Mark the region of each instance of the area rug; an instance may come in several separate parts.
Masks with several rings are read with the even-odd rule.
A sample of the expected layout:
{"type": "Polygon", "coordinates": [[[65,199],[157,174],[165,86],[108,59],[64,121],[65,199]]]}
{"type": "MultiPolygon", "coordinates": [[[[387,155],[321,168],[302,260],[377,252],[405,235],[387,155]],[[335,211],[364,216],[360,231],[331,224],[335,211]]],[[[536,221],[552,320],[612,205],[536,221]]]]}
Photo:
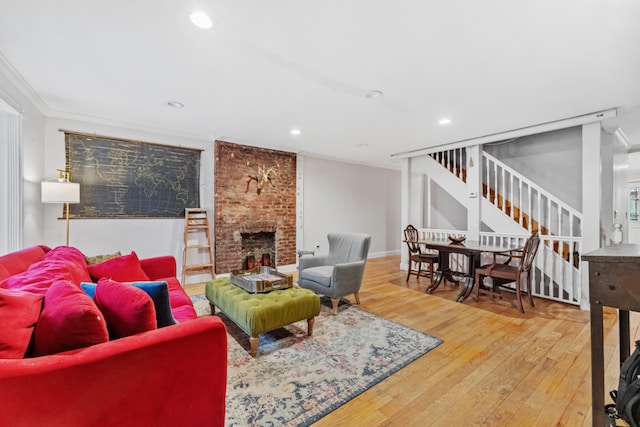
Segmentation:
{"type": "MultiPolygon", "coordinates": [[[[354,306],[342,303],[338,316],[331,315],[330,300],[323,298],[321,314],[316,318],[313,335],[307,338],[307,322],[303,321],[261,336],[257,357],[253,358],[248,354],[249,338],[223,314],[218,313],[225,323],[229,336],[229,356],[226,416],[225,426],[308,426],[441,344],[442,340],[385,319],[354,306]]],[[[203,295],[195,295],[192,299],[199,315],[209,315],[209,303],[203,295]]]]}

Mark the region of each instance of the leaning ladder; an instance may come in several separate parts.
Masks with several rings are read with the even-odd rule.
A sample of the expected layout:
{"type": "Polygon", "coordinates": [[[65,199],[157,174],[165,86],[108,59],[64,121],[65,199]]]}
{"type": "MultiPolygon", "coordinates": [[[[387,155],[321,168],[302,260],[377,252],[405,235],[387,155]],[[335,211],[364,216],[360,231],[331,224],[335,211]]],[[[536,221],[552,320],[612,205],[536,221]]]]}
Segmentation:
{"type": "Polygon", "coordinates": [[[207,210],[198,208],[186,208],[185,213],[184,242],[183,250],[182,271],[182,281],[183,287],[186,283],[185,281],[188,274],[198,272],[207,272],[215,279],[213,251],[211,241],[210,230],[207,210]],[[193,264],[188,263],[189,257],[187,253],[194,250],[200,253],[204,251],[206,256],[208,256],[208,262],[193,264]]]}

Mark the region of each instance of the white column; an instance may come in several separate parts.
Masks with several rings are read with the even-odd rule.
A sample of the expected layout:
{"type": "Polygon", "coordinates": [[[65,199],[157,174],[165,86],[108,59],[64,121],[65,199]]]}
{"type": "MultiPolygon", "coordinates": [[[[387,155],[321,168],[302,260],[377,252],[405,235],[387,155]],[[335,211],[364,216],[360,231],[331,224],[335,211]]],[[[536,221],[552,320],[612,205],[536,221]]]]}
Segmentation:
{"type": "Polygon", "coordinates": [[[481,176],[481,170],[482,164],[481,159],[482,151],[480,145],[469,147],[466,148],[466,181],[469,200],[467,214],[467,226],[468,238],[471,240],[479,240],[481,217],[481,193],[482,189],[481,176]]]}
{"type": "MultiPolygon", "coordinates": [[[[401,172],[401,203],[400,201],[401,209],[401,229],[399,230],[399,234],[401,241],[404,240],[403,229],[410,223],[411,207],[410,199],[411,189],[411,159],[409,158],[402,159],[401,172]]],[[[406,249],[406,243],[402,242],[401,245],[401,254],[400,269],[404,270],[408,270],[409,257],[406,249]]]]}
{"type": "Polygon", "coordinates": [[[0,223],[0,235],[5,236],[0,243],[0,254],[22,249],[24,223],[23,194],[24,183],[22,137],[22,116],[5,102],[0,99],[0,155],[4,158],[0,179],[4,182],[0,189],[5,203],[0,209],[0,214],[3,219],[0,223]]]}
{"type": "MultiPolygon", "coordinates": [[[[582,224],[582,254],[587,253],[600,248],[600,212],[602,183],[601,170],[601,127],[600,122],[596,122],[582,125],[582,211],[583,215],[582,224]]],[[[581,280],[581,309],[589,310],[588,267],[583,264],[581,280]]]]}

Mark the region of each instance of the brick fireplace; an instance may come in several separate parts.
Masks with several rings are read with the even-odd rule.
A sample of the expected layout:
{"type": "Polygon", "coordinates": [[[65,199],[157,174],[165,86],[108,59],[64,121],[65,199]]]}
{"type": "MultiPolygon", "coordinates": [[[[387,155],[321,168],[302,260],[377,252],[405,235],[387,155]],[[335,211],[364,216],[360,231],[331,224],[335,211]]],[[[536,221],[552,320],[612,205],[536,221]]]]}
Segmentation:
{"type": "Polygon", "coordinates": [[[215,198],[214,203],[215,269],[217,274],[227,273],[235,269],[241,269],[247,257],[252,255],[258,263],[264,254],[269,254],[272,265],[296,264],[296,154],[292,153],[242,145],[221,141],[215,141],[215,161],[214,180],[215,198]],[[274,186],[267,182],[258,195],[256,180],[251,180],[249,176],[258,176],[259,167],[272,168],[276,172],[270,176],[274,186]]]}

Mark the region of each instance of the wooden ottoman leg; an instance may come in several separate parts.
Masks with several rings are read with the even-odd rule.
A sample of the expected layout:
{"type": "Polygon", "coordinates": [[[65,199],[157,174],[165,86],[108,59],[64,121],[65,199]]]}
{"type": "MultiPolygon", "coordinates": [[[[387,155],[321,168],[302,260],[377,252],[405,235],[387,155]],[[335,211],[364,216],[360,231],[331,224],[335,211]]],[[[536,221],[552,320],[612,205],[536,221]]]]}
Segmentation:
{"type": "Polygon", "coordinates": [[[250,354],[252,357],[256,357],[257,353],[258,346],[259,340],[259,336],[257,337],[249,337],[250,343],[250,354]]]}
{"type": "Polygon", "coordinates": [[[315,318],[309,318],[311,319],[307,319],[308,329],[308,336],[312,336],[313,332],[313,328],[315,320],[315,318]]]}
{"type": "Polygon", "coordinates": [[[210,307],[211,315],[214,315],[215,313],[215,306],[214,304],[210,302],[210,307]]]}

